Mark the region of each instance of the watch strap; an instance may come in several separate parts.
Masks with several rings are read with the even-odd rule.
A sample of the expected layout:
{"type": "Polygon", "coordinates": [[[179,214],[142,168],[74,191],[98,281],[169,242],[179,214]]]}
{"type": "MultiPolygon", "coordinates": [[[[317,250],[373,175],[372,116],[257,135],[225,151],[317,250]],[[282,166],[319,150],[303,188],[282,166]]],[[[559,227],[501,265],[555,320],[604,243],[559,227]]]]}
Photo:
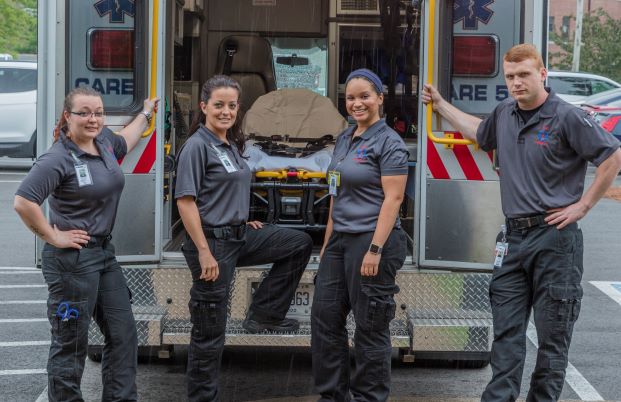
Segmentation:
{"type": "Polygon", "coordinates": [[[152,117],[152,113],[151,112],[147,112],[143,110],[144,111],[140,111],[142,112],[140,113],[144,115],[146,119],[148,124],[152,123],[151,122],[152,117]]]}
{"type": "Polygon", "coordinates": [[[382,252],[383,248],[377,244],[371,243],[369,247],[368,251],[373,254],[380,255],[382,252]]]}

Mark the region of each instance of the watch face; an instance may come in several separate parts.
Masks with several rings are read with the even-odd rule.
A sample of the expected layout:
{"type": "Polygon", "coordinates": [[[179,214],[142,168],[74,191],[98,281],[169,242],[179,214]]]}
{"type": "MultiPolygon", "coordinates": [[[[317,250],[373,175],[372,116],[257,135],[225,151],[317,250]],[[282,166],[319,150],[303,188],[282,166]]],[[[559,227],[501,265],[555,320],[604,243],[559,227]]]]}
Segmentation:
{"type": "Polygon", "coordinates": [[[369,248],[369,251],[372,253],[376,253],[380,252],[381,248],[378,246],[374,244],[371,244],[369,248]]]}

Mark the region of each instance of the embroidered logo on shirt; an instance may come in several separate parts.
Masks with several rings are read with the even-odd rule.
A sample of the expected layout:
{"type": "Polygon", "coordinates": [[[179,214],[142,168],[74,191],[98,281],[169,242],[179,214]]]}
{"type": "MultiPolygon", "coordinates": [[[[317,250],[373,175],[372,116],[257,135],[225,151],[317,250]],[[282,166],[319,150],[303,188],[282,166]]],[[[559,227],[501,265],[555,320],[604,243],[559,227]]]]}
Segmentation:
{"type": "Polygon", "coordinates": [[[359,163],[365,162],[368,158],[367,151],[367,147],[366,145],[362,145],[356,150],[356,154],[353,159],[355,161],[359,163]]]}
{"type": "Polygon", "coordinates": [[[548,146],[550,138],[550,134],[551,134],[549,126],[543,126],[542,129],[538,130],[536,138],[535,143],[541,146],[548,146]]]}

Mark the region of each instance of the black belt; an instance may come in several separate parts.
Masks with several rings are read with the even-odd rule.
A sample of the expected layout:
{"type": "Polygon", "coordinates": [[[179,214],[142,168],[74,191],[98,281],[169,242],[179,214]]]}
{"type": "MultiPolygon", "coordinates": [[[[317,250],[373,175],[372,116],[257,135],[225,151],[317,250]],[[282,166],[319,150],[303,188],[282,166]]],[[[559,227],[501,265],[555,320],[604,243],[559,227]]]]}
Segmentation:
{"type": "Polygon", "coordinates": [[[224,226],[216,227],[203,227],[203,232],[207,238],[220,239],[226,240],[229,239],[242,239],[246,232],[246,225],[244,222],[243,224],[237,225],[224,226]]]}
{"type": "Polygon", "coordinates": [[[524,230],[542,226],[546,226],[549,224],[545,222],[546,214],[540,214],[526,217],[516,218],[506,218],[507,230],[511,231],[514,230],[524,230]]]}
{"type": "Polygon", "coordinates": [[[87,244],[81,245],[85,248],[91,248],[100,247],[104,246],[107,242],[111,240],[112,236],[110,235],[106,235],[108,236],[90,236],[90,238],[87,244]]]}

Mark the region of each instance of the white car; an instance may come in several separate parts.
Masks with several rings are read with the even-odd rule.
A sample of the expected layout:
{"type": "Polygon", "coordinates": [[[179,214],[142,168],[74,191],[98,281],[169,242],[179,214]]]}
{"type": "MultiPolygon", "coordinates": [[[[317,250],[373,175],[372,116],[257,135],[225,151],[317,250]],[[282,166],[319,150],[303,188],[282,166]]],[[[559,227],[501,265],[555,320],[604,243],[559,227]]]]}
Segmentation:
{"type": "Polygon", "coordinates": [[[34,158],[36,154],[36,108],[37,64],[32,62],[1,61],[0,66],[0,156],[6,156],[24,158],[34,158]]]}
{"type": "Polygon", "coordinates": [[[584,98],[612,89],[621,87],[620,84],[608,78],[599,75],[587,73],[558,71],[548,71],[548,86],[560,97],[566,101],[575,104],[580,104],[584,98]]]}

